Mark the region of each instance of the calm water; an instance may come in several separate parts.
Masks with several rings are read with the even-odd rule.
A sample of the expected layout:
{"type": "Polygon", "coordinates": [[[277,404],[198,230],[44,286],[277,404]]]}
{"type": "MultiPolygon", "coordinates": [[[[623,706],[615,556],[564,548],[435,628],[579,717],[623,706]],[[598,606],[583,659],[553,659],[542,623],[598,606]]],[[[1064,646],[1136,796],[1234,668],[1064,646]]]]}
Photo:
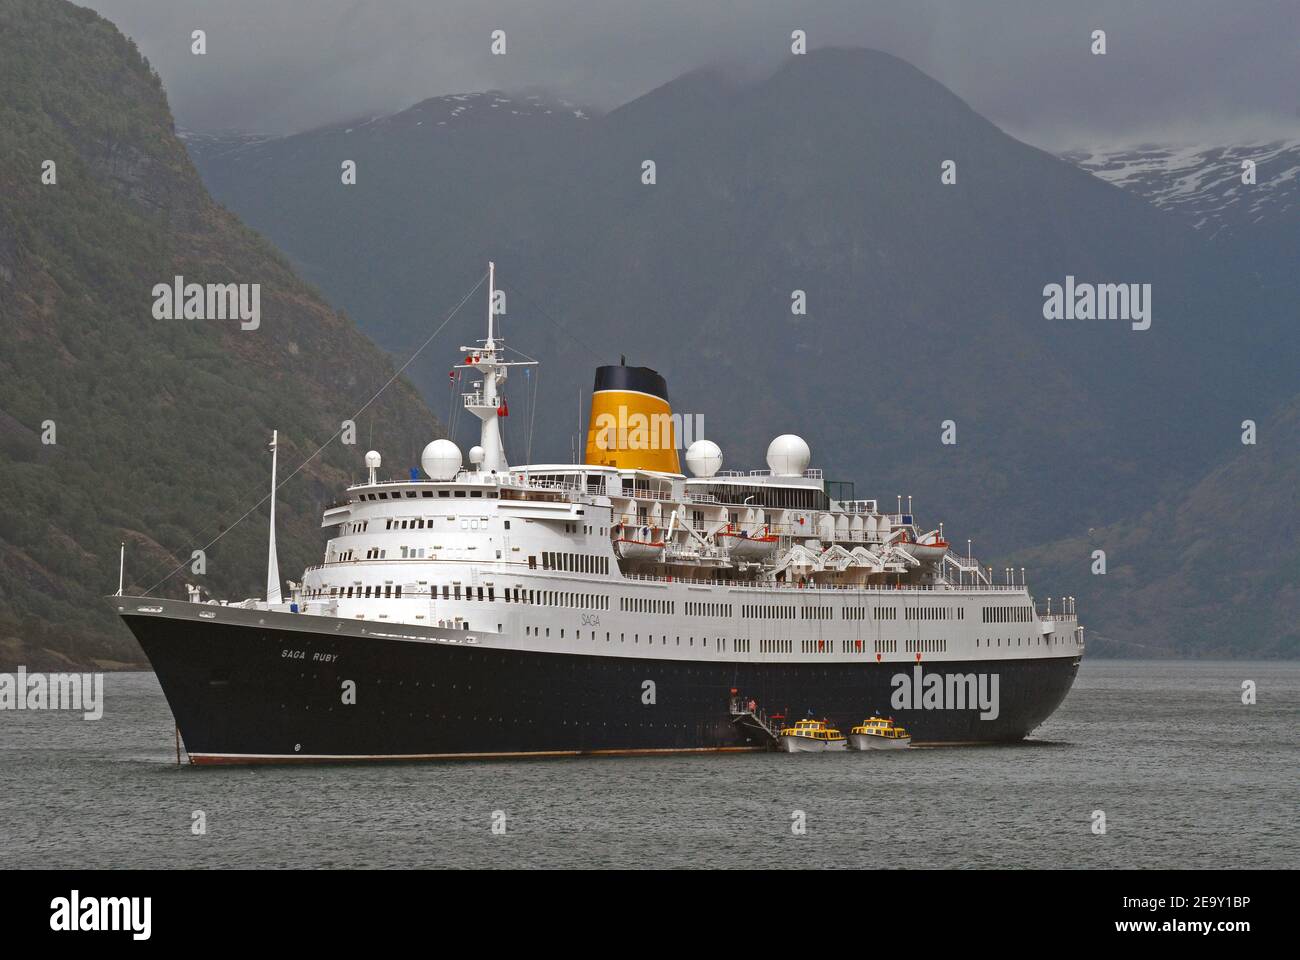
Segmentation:
{"type": "Polygon", "coordinates": [[[108,675],[105,717],[97,723],[58,713],[0,713],[0,867],[389,867],[555,866],[762,867],[1300,867],[1296,834],[1300,663],[1144,663],[1085,660],[1079,679],[1061,710],[1027,744],[1003,747],[916,749],[883,754],[789,755],[775,754],[440,763],[304,768],[195,768],[174,766],[172,719],[152,674],[108,675]],[[1258,705],[1240,704],[1240,682],[1257,681],[1258,705]],[[506,813],[507,834],[494,836],[489,825],[496,809],[506,813]],[[207,836],[191,835],[194,810],[207,814],[207,836]],[[1107,835],[1092,834],[1090,814],[1105,810],[1107,835]],[[796,809],[807,815],[806,835],[790,831],[796,809]]]}

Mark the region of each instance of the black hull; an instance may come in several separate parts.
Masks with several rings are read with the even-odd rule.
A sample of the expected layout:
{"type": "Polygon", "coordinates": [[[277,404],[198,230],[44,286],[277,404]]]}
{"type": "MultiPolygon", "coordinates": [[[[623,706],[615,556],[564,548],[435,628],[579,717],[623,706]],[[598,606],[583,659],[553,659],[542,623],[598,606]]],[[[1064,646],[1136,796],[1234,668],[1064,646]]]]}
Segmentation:
{"type": "Polygon", "coordinates": [[[763,749],[768,745],[763,734],[735,723],[730,710],[733,689],[768,712],[826,717],[846,731],[876,709],[894,716],[911,731],[914,743],[1000,742],[1021,740],[1058,708],[1074,681],[1079,657],[923,664],[927,671],[998,674],[999,716],[982,720],[978,710],[891,708],[891,677],[914,669],[913,663],[813,664],[706,663],[493,649],[472,643],[403,640],[356,633],[323,631],[331,622],[323,618],[292,617],[293,629],[278,628],[285,615],[260,615],[266,623],[227,623],[169,616],[122,614],[151,661],[193,762],[306,761],[763,749]],[[355,704],[343,703],[346,680],[355,683],[355,704]],[[654,683],[654,704],[643,703],[646,680],[654,683]]]}

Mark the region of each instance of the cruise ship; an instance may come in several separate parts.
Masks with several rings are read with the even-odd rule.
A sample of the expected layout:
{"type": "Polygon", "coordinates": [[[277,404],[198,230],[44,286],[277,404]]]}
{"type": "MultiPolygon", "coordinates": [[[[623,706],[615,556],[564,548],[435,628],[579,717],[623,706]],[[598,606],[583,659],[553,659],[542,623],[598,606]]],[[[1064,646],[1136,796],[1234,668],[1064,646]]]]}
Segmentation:
{"type": "Polygon", "coordinates": [[[854,498],[849,484],[827,484],[802,438],[786,434],[771,440],[764,469],[722,470],[723,452],[712,440],[696,439],[679,460],[681,424],[672,414],[665,378],[649,368],[618,364],[597,368],[583,462],[511,465],[503,442],[504,384],[514,368],[494,327],[491,267],[486,338],[460,348],[465,410],[481,420],[480,441],[465,454],[448,438],[433,439],[422,452],[420,469],[384,476],[380,452],[365,454],[366,479],[324,512],[321,526],[330,531],[322,561],[283,586],[275,557],[274,465],[266,598],[217,602],[190,586],[187,600],[115,595],[109,599],[151,660],[192,764],[314,762],[776,749],[781,726],[813,716],[848,728],[874,712],[886,711],[910,731],[915,745],[1001,742],[1022,740],[1054,713],[1072,686],[1085,645],[1071,597],[1039,603],[1011,570],[999,581],[972,556],[951,549],[941,527],[927,530],[907,506],[854,498]]]}

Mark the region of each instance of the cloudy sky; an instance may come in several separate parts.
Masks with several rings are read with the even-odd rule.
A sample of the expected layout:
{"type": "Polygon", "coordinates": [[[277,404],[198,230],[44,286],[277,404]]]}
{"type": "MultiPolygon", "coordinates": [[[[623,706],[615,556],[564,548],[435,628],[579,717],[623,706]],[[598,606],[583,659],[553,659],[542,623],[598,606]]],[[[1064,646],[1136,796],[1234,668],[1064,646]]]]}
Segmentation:
{"type": "Polygon", "coordinates": [[[361,115],[399,110],[429,96],[488,89],[546,89],[581,103],[611,108],[699,66],[723,65],[757,73],[774,67],[788,52],[792,29],[806,30],[810,46],[870,46],[902,56],[941,81],[991,119],[1020,138],[1048,147],[1150,140],[1217,142],[1300,136],[1300,0],[681,0],[82,0],[131,35],[164,78],[179,125],[202,131],[290,132],[361,115]],[[1108,54],[1093,58],[1088,50],[1093,29],[1106,30],[1108,54]],[[190,54],[191,30],[207,31],[207,56],[190,54]],[[506,30],[507,55],[490,55],[490,33],[506,30]]]}

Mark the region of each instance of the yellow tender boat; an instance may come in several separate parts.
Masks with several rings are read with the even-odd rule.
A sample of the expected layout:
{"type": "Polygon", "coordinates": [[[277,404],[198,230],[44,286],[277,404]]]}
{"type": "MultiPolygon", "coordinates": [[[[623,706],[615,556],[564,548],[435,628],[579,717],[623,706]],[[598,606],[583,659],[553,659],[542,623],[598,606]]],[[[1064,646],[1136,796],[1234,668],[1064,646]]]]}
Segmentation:
{"type": "Polygon", "coordinates": [[[798,720],[794,726],[782,728],[779,735],[780,748],[785,752],[810,752],[841,751],[847,748],[846,739],[840,731],[829,726],[825,720],[798,720]]]}
{"type": "Polygon", "coordinates": [[[859,751],[906,748],[910,743],[910,734],[902,727],[890,719],[873,716],[862,724],[851,729],[849,739],[849,748],[859,751]]]}

